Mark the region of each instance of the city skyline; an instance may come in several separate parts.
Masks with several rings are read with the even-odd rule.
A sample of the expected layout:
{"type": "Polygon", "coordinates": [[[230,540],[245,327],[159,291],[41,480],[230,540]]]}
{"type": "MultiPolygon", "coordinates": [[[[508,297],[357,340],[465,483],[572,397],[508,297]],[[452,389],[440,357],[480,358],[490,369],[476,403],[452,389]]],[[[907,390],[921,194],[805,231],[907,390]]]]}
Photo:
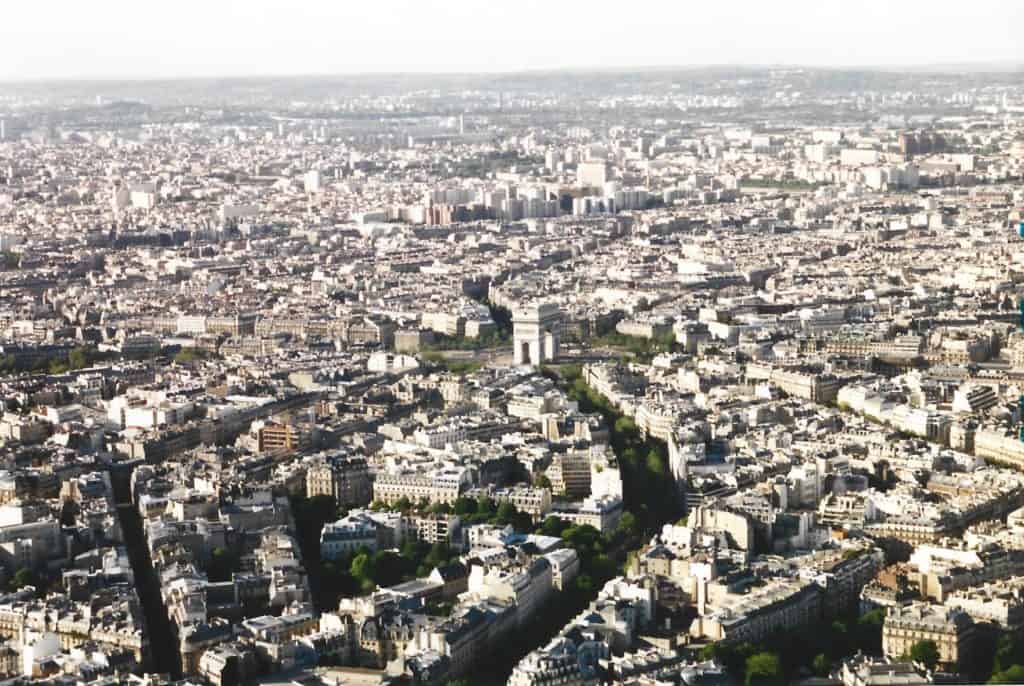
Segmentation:
{"type": "Polygon", "coordinates": [[[1023,2],[985,0],[963,5],[805,0],[708,4],[378,0],[372,3],[190,0],[154,7],[114,0],[100,4],[13,4],[0,25],[0,677],[6,686],[695,686],[701,684],[861,686],[1024,682],[1024,76],[1016,46],[1023,2]]]}

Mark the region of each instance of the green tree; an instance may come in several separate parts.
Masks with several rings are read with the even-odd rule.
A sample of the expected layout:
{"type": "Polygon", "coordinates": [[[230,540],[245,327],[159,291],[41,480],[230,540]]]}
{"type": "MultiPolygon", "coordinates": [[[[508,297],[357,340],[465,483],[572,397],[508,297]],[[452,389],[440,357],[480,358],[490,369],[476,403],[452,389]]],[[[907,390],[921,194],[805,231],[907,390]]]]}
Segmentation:
{"type": "Polygon", "coordinates": [[[1024,683],[1024,665],[1015,664],[1004,670],[999,671],[993,674],[987,683],[992,684],[1020,684],[1024,683]]]}
{"type": "Polygon", "coordinates": [[[496,516],[499,524],[506,525],[514,522],[518,513],[518,511],[514,504],[510,502],[503,502],[498,506],[496,516]]]}
{"type": "Polygon", "coordinates": [[[648,453],[646,460],[646,466],[648,471],[654,476],[658,477],[663,476],[666,472],[665,463],[661,454],[656,450],[652,449],[648,453]]]}
{"type": "Polygon", "coordinates": [[[210,562],[207,568],[207,575],[209,580],[215,582],[229,581],[237,563],[237,560],[234,554],[226,548],[217,546],[212,552],[210,562]]]}
{"type": "Polygon", "coordinates": [[[455,515],[464,516],[475,514],[477,511],[477,501],[471,498],[465,497],[458,497],[455,502],[453,508],[455,515]]]}
{"type": "Polygon", "coordinates": [[[622,416],[615,421],[613,429],[615,433],[625,435],[638,433],[637,427],[635,423],[630,417],[622,416]]]}
{"type": "Polygon", "coordinates": [[[90,360],[89,349],[82,347],[76,347],[68,354],[68,361],[70,368],[75,370],[84,368],[89,366],[90,360]]]}
{"type": "Polygon", "coordinates": [[[824,677],[828,676],[831,666],[831,662],[827,656],[823,653],[819,653],[814,659],[812,664],[812,668],[815,674],[820,677],[824,677]]]}
{"type": "Polygon", "coordinates": [[[779,658],[776,654],[768,652],[759,652],[747,658],[745,665],[745,686],[780,686],[785,683],[783,676],[779,658]]]}
{"type": "Polygon", "coordinates": [[[997,642],[996,649],[993,661],[993,672],[1001,672],[1009,670],[1013,665],[1024,665],[1024,641],[1012,634],[1008,633],[1001,635],[997,642]]]}
{"type": "Polygon", "coordinates": [[[576,550],[579,555],[587,554],[591,552],[600,538],[600,533],[593,527],[589,525],[585,525],[577,526],[573,525],[565,529],[561,534],[562,538],[568,545],[576,550]]]}
{"type": "Polygon", "coordinates": [[[199,349],[186,347],[180,350],[174,357],[174,362],[181,364],[185,364],[193,362],[202,358],[202,354],[199,349]]]}
{"type": "Polygon", "coordinates": [[[430,547],[429,551],[424,558],[424,563],[432,569],[447,564],[451,556],[451,552],[447,545],[443,543],[435,543],[430,547]]]}
{"type": "Polygon", "coordinates": [[[628,511],[623,513],[617,526],[617,532],[623,536],[631,538],[640,535],[640,530],[636,516],[631,512],[628,511]]]}
{"type": "Polygon", "coordinates": [[[477,500],[476,513],[481,516],[488,518],[494,516],[497,510],[497,507],[494,500],[488,496],[482,496],[477,500]]]}
{"type": "Polygon", "coordinates": [[[546,536],[560,537],[565,529],[569,528],[569,523],[562,519],[556,516],[548,516],[544,521],[539,529],[539,533],[546,536]]]}
{"type": "Polygon", "coordinates": [[[376,572],[374,560],[373,556],[369,553],[364,551],[357,554],[352,560],[349,570],[350,574],[365,588],[373,588],[376,572]]]}
{"type": "Polygon", "coordinates": [[[608,556],[602,553],[594,556],[590,563],[590,570],[592,575],[596,578],[602,581],[606,581],[615,575],[616,569],[615,562],[608,556]]]}
{"type": "Polygon", "coordinates": [[[580,574],[574,578],[572,584],[574,592],[578,595],[584,597],[589,597],[598,590],[592,577],[588,574],[580,574]]]}
{"type": "Polygon", "coordinates": [[[403,579],[408,561],[392,551],[378,551],[373,557],[371,580],[375,586],[387,587],[400,583],[403,579]]]}
{"type": "Polygon", "coordinates": [[[939,662],[940,656],[937,644],[931,640],[921,640],[912,645],[909,654],[910,659],[914,661],[925,665],[929,670],[933,670],[939,662]]]}
{"type": "Polygon", "coordinates": [[[748,643],[733,644],[731,643],[717,642],[705,646],[700,652],[701,660],[713,660],[719,664],[725,666],[727,671],[732,674],[742,674],[746,666],[746,660],[756,652],[753,646],[748,643]]]}
{"type": "Polygon", "coordinates": [[[867,654],[876,655],[881,655],[882,647],[882,627],[886,614],[884,609],[876,609],[866,613],[858,619],[856,629],[856,640],[857,648],[867,654]]]}
{"type": "Polygon", "coordinates": [[[837,659],[850,653],[855,652],[851,635],[846,624],[840,621],[835,621],[831,624],[829,633],[830,639],[829,654],[837,659]]]}
{"type": "Polygon", "coordinates": [[[10,586],[15,590],[27,586],[38,587],[38,580],[34,572],[28,568],[22,567],[17,570],[12,578],[10,586]]]}

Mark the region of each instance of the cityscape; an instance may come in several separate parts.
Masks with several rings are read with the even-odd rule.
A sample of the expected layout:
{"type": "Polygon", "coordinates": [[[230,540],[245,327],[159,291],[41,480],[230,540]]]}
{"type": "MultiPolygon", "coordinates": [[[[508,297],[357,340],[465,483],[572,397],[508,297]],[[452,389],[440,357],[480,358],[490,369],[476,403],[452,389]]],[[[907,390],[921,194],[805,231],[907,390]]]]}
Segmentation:
{"type": "Polygon", "coordinates": [[[19,79],[0,86],[0,686],[495,686],[782,686],[916,686],[928,684],[1024,683],[1024,72],[1018,67],[673,66],[486,71],[468,62],[463,72],[65,80],[19,79]]]}

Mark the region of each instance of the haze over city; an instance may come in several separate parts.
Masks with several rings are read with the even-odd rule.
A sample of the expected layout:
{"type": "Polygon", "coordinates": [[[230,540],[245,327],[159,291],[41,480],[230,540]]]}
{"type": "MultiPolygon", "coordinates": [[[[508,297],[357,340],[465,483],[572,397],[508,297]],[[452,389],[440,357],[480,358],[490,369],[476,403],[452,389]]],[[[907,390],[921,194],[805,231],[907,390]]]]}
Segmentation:
{"type": "Polygon", "coordinates": [[[84,78],[144,78],[343,74],[371,72],[483,72],[545,69],[717,65],[890,66],[999,63],[1004,68],[1021,63],[1018,27],[1024,19],[1024,6],[1013,0],[981,0],[967,4],[913,0],[903,1],[778,0],[771,2],[692,3],[645,0],[619,5],[603,2],[525,0],[511,3],[464,0],[383,0],[375,2],[291,2],[284,0],[185,0],[150,10],[127,0],[106,0],[100,4],[75,2],[11,3],[0,26],[0,80],[84,78]]]}

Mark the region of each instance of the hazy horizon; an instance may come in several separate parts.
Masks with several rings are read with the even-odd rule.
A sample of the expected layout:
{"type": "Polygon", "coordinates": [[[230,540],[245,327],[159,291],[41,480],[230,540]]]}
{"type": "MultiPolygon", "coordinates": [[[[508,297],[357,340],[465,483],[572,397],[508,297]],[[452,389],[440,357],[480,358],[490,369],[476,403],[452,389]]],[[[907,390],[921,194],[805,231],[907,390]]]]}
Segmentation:
{"type": "Polygon", "coordinates": [[[125,0],[107,0],[102,13],[85,4],[65,2],[10,6],[0,32],[0,81],[75,80],[139,80],[397,74],[464,74],[726,67],[795,67],[848,69],[1003,68],[1019,66],[1022,61],[1016,31],[1024,6],[1012,0],[985,0],[951,7],[915,0],[902,3],[790,0],[765,3],[740,2],[727,6],[661,6],[652,0],[639,0],[620,6],[571,0],[557,4],[525,0],[511,7],[465,1],[379,0],[373,3],[310,3],[292,6],[282,0],[229,0],[213,3],[184,0],[156,16],[125,0]]]}
{"type": "Polygon", "coordinates": [[[893,64],[826,65],[806,63],[743,63],[725,64],[721,63],[644,65],[584,65],[546,68],[496,70],[492,71],[456,70],[409,70],[294,72],[266,73],[220,73],[185,75],[159,75],[155,76],[127,75],[43,76],[20,78],[0,78],[0,84],[56,83],[193,81],[216,80],[242,80],[320,78],[328,79],[346,77],[355,78],[401,76],[475,77],[492,75],[499,76],[534,75],[574,73],[630,73],[642,71],[695,71],[720,69],[753,70],[775,69],[836,71],[897,72],[945,73],[952,71],[975,73],[999,73],[1024,69],[1024,59],[1017,61],[994,62],[990,61],[926,63],[897,65],[893,64]]]}

